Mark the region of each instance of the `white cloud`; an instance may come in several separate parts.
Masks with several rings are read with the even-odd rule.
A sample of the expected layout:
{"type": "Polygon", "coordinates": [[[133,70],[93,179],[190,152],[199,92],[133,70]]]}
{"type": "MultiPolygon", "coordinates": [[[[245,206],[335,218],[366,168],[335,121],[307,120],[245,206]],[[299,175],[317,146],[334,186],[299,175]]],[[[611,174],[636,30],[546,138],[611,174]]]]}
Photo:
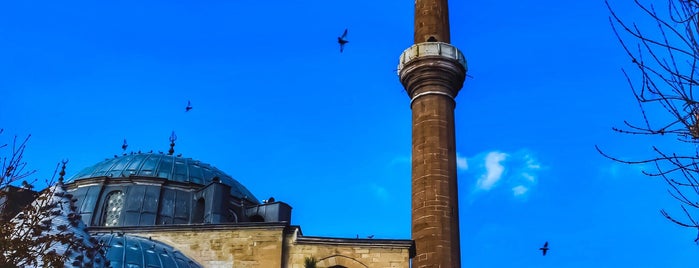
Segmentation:
{"type": "Polygon", "coordinates": [[[526,163],[526,167],[529,169],[538,170],[542,168],[541,164],[530,154],[529,153],[525,153],[523,157],[523,158],[526,163]]]}
{"type": "Polygon", "coordinates": [[[521,196],[527,193],[529,189],[526,187],[522,185],[519,185],[512,188],[512,189],[514,196],[521,196]]]}
{"type": "Polygon", "coordinates": [[[468,170],[468,163],[467,158],[462,156],[457,152],[456,154],[456,158],[457,170],[462,171],[468,170]]]}
{"type": "Polygon", "coordinates": [[[535,176],[531,174],[526,172],[522,172],[520,175],[521,176],[527,181],[529,182],[536,183],[536,178],[535,176]]]}
{"type": "Polygon", "coordinates": [[[485,158],[485,173],[480,176],[477,183],[478,187],[483,190],[489,190],[501,179],[504,172],[506,168],[500,163],[507,159],[508,155],[504,153],[494,151],[488,153],[485,158]]]}
{"type": "Polygon", "coordinates": [[[539,173],[545,168],[536,158],[534,154],[527,150],[524,149],[513,152],[505,152],[496,150],[483,152],[467,158],[469,166],[467,172],[459,176],[462,179],[476,178],[474,192],[491,192],[503,187],[510,190],[512,195],[516,197],[524,197],[529,194],[538,182],[539,173]]]}
{"type": "MultiPolygon", "coordinates": [[[[509,152],[496,150],[482,152],[470,157],[464,155],[458,152],[456,154],[456,163],[460,181],[467,181],[471,184],[475,179],[475,184],[472,189],[474,193],[481,192],[502,192],[502,190],[513,196],[526,200],[526,196],[530,194],[539,181],[539,174],[546,169],[538,160],[533,152],[526,149],[509,152]]],[[[389,199],[389,194],[387,188],[374,184],[370,186],[372,194],[379,200],[385,201],[389,199]]],[[[390,164],[394,165],[398,164],[403,165],[411,162],[410,156],[402,156],[393,158],[390,164]]]]}

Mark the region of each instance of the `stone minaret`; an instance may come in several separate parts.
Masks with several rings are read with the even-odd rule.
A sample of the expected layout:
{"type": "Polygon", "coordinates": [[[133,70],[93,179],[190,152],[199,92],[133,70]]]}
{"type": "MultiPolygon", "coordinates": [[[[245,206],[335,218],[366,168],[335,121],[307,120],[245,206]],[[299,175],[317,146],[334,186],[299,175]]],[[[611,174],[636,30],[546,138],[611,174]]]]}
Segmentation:
{"type": "Polygon", "coordinates": [[[398,67],[400,80],[409,95],[412,112],[412,237],[416,245],[416,253],[412,267],[419,268],[427,267],[444,268],[460,267],[459,211],[458,204],[454,115],[455,99],[464,82],[467,67],[463,54],[455,47],[449,44],[450,40],[447,0],[415,0],[415,14],[414,45],[403,52],[398,67]]]}

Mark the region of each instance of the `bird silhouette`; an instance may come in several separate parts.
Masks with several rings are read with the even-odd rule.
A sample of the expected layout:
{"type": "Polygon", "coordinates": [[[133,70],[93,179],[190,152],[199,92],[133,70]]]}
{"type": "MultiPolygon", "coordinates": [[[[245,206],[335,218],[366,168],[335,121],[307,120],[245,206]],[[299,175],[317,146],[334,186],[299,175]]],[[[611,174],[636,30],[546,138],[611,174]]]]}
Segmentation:
{"type": "Polygon", "coordinates": [[[22,188],[25,189],[30,190],[34,188],[34,186],[29,183],[25,180],[23,181],[22,182],[22,188]]]}
{"type": "Polygon", "coordinates": [[[349,42],[346,38],[348,31],[348,29],[345,29],[343,33],[339,38],[338,36],[338,42],[340,46],[340,52],[342,53],[344,49],[344,45],[348,43],[349,42]]]}
{"type": "Polygon", "coordinates": [[[191,101],[188,100],[188,103],[185,109],[186,112],[189,112],[193,107],[191,105],[191,101]]]}
{"type": "Polygon", "coordinates": [[[367,236],[367,238],[372,239],[374,238],[374,235],[371,235],[367,236]]]}
{"type": "Polygon", "coordinates": [[[542,253],[544,257],[549,249],[548,245],[548,241],[546,241],[544,245],[538,250],[542,250],[542,253]]]}
{"type": "Polygon", "coordinates": [[[126,138],[125,140],[124,138],[123,145],[120,147],[125,151],[128,146],[126,138]]]}

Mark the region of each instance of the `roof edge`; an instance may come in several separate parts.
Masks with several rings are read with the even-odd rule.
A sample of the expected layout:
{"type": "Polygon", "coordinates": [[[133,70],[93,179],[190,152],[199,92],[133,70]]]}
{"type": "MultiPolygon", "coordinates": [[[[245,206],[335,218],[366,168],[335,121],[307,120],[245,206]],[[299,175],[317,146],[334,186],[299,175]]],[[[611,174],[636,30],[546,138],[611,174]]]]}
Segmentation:
{"type": "Polygon", "coordinates": [[[296,239],[296,244],[324,244],[357,246],[380,247],[390,246],[409,249],[414,247],[414,241],[410,239],[370,239],[360,238],[356,239],[352,238],[337,238],[331,237],[309,236],[303,236],[299,235],[296,239]]]}
{"type": "Polygon", "coordinates": [[[154,231],[190,231],[213,230],[251,229],[284,229],[290,226],[288,222],[242,222],[240,223],[228,223],[206,224],[180,224],[166,225],[144,226],[126,226],[110,227],[96,226],[88,227],[87,231],[91,233],[100,233],[121,232],[129,234],[146,233],[154,231]]]}

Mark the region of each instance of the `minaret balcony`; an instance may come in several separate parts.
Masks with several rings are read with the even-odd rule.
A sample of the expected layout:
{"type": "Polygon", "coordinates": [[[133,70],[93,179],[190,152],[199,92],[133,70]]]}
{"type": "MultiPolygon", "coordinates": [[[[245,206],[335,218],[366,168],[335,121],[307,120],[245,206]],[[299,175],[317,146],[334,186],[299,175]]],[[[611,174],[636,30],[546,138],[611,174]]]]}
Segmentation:
{"type": "Polygon", "coordinates": [[[399,76],[401,71],[410,61],[424,57],[442,57],[453,60],[459,63],[467,70],[467,62],[462,52],[457,48],[449,43],[439,42],[425,42],[412,45],[401,54],[397,70],[399,76]]]}
{"type": "Polygon", "coordinates": [[[462,52],[455,47],[448,43],[440,42],[425,42],[412,45],[402,53],[399,60],[398,69],[398,75],[411,100],[411,108],[414,101],[424,96],[431,95],[441,95],[453,100],[461,89],[466,76],[467,66],[466,60],[462,52]]]}

